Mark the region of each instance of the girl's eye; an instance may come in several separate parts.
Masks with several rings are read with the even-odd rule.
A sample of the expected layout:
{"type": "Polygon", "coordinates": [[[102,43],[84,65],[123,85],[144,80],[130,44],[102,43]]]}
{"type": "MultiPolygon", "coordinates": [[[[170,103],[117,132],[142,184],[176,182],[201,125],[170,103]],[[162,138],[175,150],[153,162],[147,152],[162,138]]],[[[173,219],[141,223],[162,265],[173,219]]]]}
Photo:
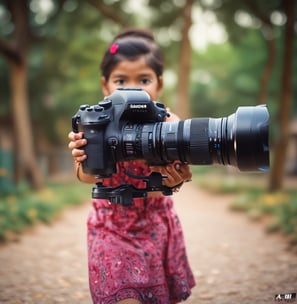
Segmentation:
{"type": "Polygon", "coordinates": [[[123,86],[125,83],[126,82],[122,79],[118,79],[113,82],[117,85],[123,86]]]}
{"type": "Polygon", "coordinates": [[[147,85],[151,83],[152,81],[149,79],[141,79],[140,82],[142,85],[147,85]]]}

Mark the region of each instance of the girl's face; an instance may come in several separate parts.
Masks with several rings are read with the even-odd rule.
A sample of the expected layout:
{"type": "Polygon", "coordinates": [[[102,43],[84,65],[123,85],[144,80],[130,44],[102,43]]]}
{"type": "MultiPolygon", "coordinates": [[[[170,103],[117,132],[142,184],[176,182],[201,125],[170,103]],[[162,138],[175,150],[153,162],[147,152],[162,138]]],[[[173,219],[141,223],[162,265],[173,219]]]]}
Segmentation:
{"type": "Polygon", "coordinates": [[[118,63],[112,71],[108,80],[103,76],[101,80],[102,89],[104,96],[110,95],[115,89],[120,88],[126,87],[133,88],[141,88],[147,92],[150,96],[152,100],[157,100],[161,92],[163,85],[162,77],[158,77],[152,68],[147,65],[144,58],[140,57],[139,59],[132,61],[128,60],[124,60],[118,63]]]}

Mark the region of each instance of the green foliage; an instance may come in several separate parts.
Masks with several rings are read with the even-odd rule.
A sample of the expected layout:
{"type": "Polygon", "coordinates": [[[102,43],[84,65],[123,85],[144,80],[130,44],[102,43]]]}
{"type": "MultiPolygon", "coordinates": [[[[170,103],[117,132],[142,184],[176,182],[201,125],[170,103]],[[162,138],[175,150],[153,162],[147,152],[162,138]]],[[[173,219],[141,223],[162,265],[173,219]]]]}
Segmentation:
{"type": "MultiPolygon", "coordinates": [[[[76,9],[71,12],[61,12],[58,19],[51,26],[51,34],[48,34],[43,43],[32,48],[31,55],[31,70],[30,85],[32,113],[34,124],[39,126],[39,132],[46,132],[52,143],[65,143],[67,137],[66,135],[70,128],[70,120],[80,104],[94,104],[98,101],[100,94],[99,59],[102,54],[102,50],[106,45],[100,38],[100,30],[104,24],[93,7],[87,4],[78,3],[76,9]],[[80,23],[75,21],[80,19],[80,23]]],[[[109,26],[109,28],[117,28],[114,26],[109,26]]],[[[41,134],[36,134],[36,136],[41,136],[41,134]]]]}
{"type": "MultiPolygon", "coordinates": [[[[259,95],[262,76],[267,63],[268,55],[268,41],[273,38],[275,43],[275,59],[266,97],[271,116],[272,138],[278,127],[277,117],[280,99],[281,73],[283,61],[284,33],[284,25],[280,23],[273,24],[273,14],[283,15],[283,2],[279,0],[267,1],[248,0],[248,1],[227,0],[222,2],[210,1],[202,1],[201,5],[207,10],[213,12],[226,30],[228,35],[228,41],[222,45],[211,45],[203,52],[194,52],[192,62],[193,72],[191,88],[191,103],[193,115],[208,116],[221,116],[228,114],[240,105],[257,105],[259,95]]],[[[295,101],[297,94],[296,75],[292,72],[293,89],[292,118],[297,112],[297,105],[295,101]]],[[[294,59],[292,71],[297,69],[297,61],[294,59]]],[[[295,54],[297,54],[297,47],[295,43],[295,54]]]]}
{"type": "Polygon", "coordinates": [[[240,194],[249,191],[261,192],[266,186],[266,177],[260,174],[254,173],[243,174],[245,173],[239,173],[237,169],[229,167],[225,167],[220,165],[214,165],[212,166],[192,166],[191,169],[193,173],[195,181],[204,189],[206,189],[216,193],[235,194],[240,194]]]}
{"type": "MultiPolygon", "coordinates": [[[[65,144],[70,126],[70,120],[80,104],[94,104],[101,98],[99,62],[110,40],[119,30],[120,26],[102,14],[97,8],[86,1],[71,0],[63,2],[52,0],[54,7],[44,23],[38,23],[38,13],[30,8],[30,26],[35,38],[32,42],[29,59],[29,75],[30,109],[36,138],[46,137],[51,144],[65,144]]],[[[211,1],[194,2],[194,9],[204,5],[205,10],[213,13],[227,31],[229,39],[227,43],[211,45],[203,52],[193,51],[191,85],[190,83],[192,116],[222,116],[233,112],[238,105],[257,104],[261,75],[267,59],[266,43],[258,23],[244,27],[235,22],[237,11],[245,12],[253,16],[252,9],[253,5],[266,16],[277,9],[282,9],[279,0],[262,3],[255,0],[243,1],[230,0],[221,2],[211,1]]],[[[184,1],[161,1],[151,0],[138,11],[136,2],[127,1],[105,1],[106,7],[133,26],[141,26],[153,29],[159,42],[165,51],[166,68],[176,72],[182,24],[181,15],[184,1]]],[[[283,27],[279,26],[274,28],[277,45],[277,57],[269,88],[267,99],[273,118],[278,109],[279,85],[283,38],[283,27]]],[[[2,56],[0,62],[1,73],[0,78],[0,117],[9,117],[8,67],[2,56]]],[[[12,23],[2,4],[0,10],[2,14],[0,36],[6,39],[12,38],[12,23]]],[[[175,101],[175,86],[161,99],[165,102],[168,96],[175,101]]],[[[294,90],[297,97],[297,85],[293,85],[294,90]]],[[[293,70],[296,70],[297,63],[296,59],[293,70]]],[[[295,102],[292,107],[297,111],[295,102]]],[[[297,81],[296,76],[293,81],[297,81]]]]}
{"type": "Polygon", "coordinates": [[[76,184],[51,184],[46,188],[39,192],[30,192],[26,186],[19,187],[17,193],[0,196],[0,242],[7,240],[12,235],[21,233],[25,228],[40,222],[47,224],[50,224],[55,217],[67,206],[72,206],[80,204],[86,200],[90,190],[90,185],[86,185],[80,183],[76,184]]]}
{"type": "Polygon", "coordinates": [[[235,100],[238,102],[238,100],[231,97],[234,92],[232,88],[234,85],[234,79],[232,75],[234,70],[238,65],[241,59],[230,44],[226,43],[222,45],[211,45],[208,47],[206,52],[194,53],[192,62],[191,93],[191,106],[193,115],[198,116],[219,116],[228,114],[235,100]]]}
{"type": "MultiPolygon", "coordinates": [[[[258,100],[262,75],[267,59],[265,41],[258,31],[250,29],[246,34],[243,39],[238,42],[236,46],[227,41],[223,44],[217,45],[212,44],[208,46],[207,50],[202,52],[194,52],[192,60],[191,95],[191,104],[193,115],[206,116],[216,116],[220,117],[232,113],[238,106],[247,105],[254,105],[258,104],[258,100]]],[[[267,103],[273,117],[277,109],[279,94],[279,82],[282,52],[280,48],[282,42],[278,39],[277,44],[277,56],[270,81],[267,96],[267,103]]]]}
{"type": "Polygon", "coordinates": [[[232,205],[231,208],[238,211],[245,211],[251,218],[258,219],[263,217],[266,215],[273,215],[273,220],[267,227],[268,231],[272,232],[276,231],[280,231],[289,236],[292,244],[297,245],[297,191],[293,191],[269,193],[262,191],[258,192],[250,192],[239,196],[232,205]]]}

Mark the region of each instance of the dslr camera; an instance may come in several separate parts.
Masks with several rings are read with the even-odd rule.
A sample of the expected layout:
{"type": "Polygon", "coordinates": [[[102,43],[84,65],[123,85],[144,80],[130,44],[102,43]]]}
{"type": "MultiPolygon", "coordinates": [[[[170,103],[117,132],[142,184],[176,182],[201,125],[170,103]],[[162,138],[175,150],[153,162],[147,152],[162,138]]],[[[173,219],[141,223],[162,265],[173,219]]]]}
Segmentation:
{"type": "MultiPolygon", "coordinates": [[[[227,117],[219,118],[194,118],[166,123],[165,119],[170,115],[162,103],[152,101],[147,93],[141,89],[134,89],[126,88],[117,90],[94,105],[81,105],[78,111],[72,118],[72,128],[74,132],[82,131],[87,141],[87,145],[83,147],[87,155],[87,159],[82,164],[83,172],[102,178],[107,178],[116,172],[116,162],[143,159],[149,165],[165,165],[176,160],[193,165],[210,165],[214,164],[229,165],[236,167],[241,171],[259,172],[268,171],[269,167],[269,145],[268,141],[269,115],[266,105],[238,107],[236,112],[227,117]]],[[[113,203],[128,205],[132,204],[133,197],[146,197],[148,191],[161,191],[165,195],[172,195],[172,189],[162,185],[163,176],[157,173],[153,173],[149,176],[143,177],[132,177],[142,179],[147,183],[147,187],[143,189],[136,188],[132,185],[124,185],[115,188],[103,186],[101,182],[96,184],[92,193],[93,198],[101,198],[108,199],[113,203]]]]}

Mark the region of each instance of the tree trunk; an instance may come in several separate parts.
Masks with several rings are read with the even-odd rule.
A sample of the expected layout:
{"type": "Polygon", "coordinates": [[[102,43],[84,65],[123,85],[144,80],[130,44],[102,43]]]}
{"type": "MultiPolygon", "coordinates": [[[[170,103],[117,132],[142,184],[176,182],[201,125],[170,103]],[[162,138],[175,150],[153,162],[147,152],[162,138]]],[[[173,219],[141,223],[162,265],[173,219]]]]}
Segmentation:
{"type": "Polygon", "coordinates": [[[189,118],[190,112],[189,82],[190,76],[191,49],[191,46],[189,36],[189,31],[192,24],[192,19],[191,15],[192,11],[193,0],[187,0],[183,12],[183,21],[184,23],[182,31],[182,37],[180,54],[179,59],[178,73],[177,96],[176,108],[175,111],[181,119],[189,118]]]}
{"type": "Polygon", "coordinates": [[[20,65],[10,61],[10,74],[11,96],[11,100],[14,125],[14,130],[16,138],[16,151],[17,163],[19,167],[17,179],[20,180],[26,175],[31,183],[34,189],[40,189],[43,185],[41,174],[36,162],[30,118],[27,89],[27,65],[25,62],[20,65]]]}
{"type": "Polygon", "coordinates": [[[17,159],[17,167],[16,172],[17,176],[17,180],[27,177],[33,188],[38,189],[42,188],[43,184],[42,176],[38,167],[34,149],[33,137],[29,109],[27,83],[28,68],[27,64],[28,60],[28,55],[30,43],[29,12],[27,1],[10,0],[7,3],[14,25],[14,38],[12,42],[0,41],[0,52],[6,57],[9,64],[10,72],[10,80],[11,102],[15,139],[15,152],[17,159]]]}
{"type": "MultiPolygon", "coordinates": [[[[261,104],[266,104],[267,102],[267,92],[268,88],[269,80],[271,76],[275,60],[275,38],[273,37],[270,39],[266,39],[268,57],[266,65],[262,75],[260,87],[260,90],[258,103],[261,104]]],[[[271,32],[274,29],[270,28],[271,32]]]]}
{"type": "Polygon", "coordinates": [[[292,73],[293,61],[294,39],[294,8],[295,0],[284,0],[285,7],[285,11],[287,18],[287,22],[285,28],[285,43],[283,57],[283,65],[281,83],[281,91],[279,111],[279,123],[280,129],[275,148],[272,170],[270,175],[269,186],[269,191],[277,191],[282,189],[283,185],[284,172],[287,146],[289,137],[289,125],[290,111],[292,99],[292,73]]]}

